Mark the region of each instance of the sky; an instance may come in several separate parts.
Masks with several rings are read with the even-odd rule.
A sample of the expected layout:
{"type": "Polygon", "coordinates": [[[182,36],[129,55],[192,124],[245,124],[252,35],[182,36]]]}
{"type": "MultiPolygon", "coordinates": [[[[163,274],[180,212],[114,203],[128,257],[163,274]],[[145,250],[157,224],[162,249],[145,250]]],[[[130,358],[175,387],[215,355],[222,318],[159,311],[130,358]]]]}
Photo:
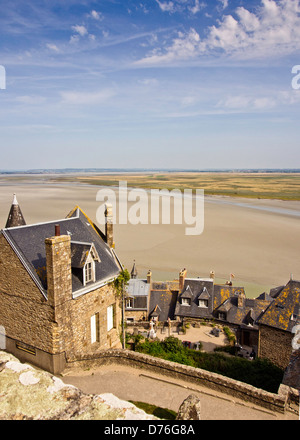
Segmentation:
{"type": "Polygon", "coordinates": [[[0,170],[17,170],[51,168],[168,168],[183,169],[300,168],[299,136],[300,132],[300,72],[300,0],[103,0],[99,1],[85,0],[1,0],[0,30],[0,170]]]}

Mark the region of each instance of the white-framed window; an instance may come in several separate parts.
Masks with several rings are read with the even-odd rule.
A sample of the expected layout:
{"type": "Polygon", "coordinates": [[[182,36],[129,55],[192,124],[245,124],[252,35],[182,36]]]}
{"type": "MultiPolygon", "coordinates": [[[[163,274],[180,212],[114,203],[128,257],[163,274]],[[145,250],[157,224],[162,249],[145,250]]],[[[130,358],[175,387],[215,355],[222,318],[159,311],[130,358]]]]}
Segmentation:
{"type": "Polygon", "coordinates": [[[99,342],[99,313],[95,313],[97,314],[92,315],[90,319],[91,333],[91,343],[99,342]]]}
{"type": "Polygon", "coordinates": [[[127,298],[126,301],[126,308],[133,308],[133,298],[127,298]]]}
{"type": "Polygon", "coordinates": [[[208,300],[201,300],[200,298],[199,303],[199,307],[204,308],[208,308],[208,300]]]}
{"type": "Polygon", "coordinates": [[[107,307],[107,331],[109,331],[115,327],[115,309],[114,305],[111,305],[107,307]]]}
{"type": "Polygon", "coordinates": [[[188,298],[182,298],[182,305],[186,306],[190,306],[191,304],[191,300],[188,298]]]}
{"type": "Polygon", "coordinates": [[[92,260],[88,260],[90,261],[87,261],[84,267],[84,285],[85,285],[90,282],[94,282],[95,280],[95,262],[92,260]]]}

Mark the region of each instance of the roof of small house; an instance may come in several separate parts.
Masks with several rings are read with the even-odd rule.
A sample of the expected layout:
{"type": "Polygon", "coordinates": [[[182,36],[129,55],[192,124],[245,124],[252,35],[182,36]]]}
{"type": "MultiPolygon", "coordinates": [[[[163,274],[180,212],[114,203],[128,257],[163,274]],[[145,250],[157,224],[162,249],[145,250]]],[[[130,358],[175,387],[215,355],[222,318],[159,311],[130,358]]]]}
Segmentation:
{"type": "Polygon", "coordinates": [[[125,289],[127,292],[127,296],[131,297],[144,296],[148,296],[148,294],[150,289],[150,285],[151,284],[147,283],[147,280],[139,279],[130,279],[125,289]]]}
{"type": "Polygon", "coordinates": [[[226,313],[226,321],[229,323],[238,325],[243,326],[250,326],[256,329],[258,328],[256,322],[264,312],[267,308],[272,300],[262,300],[246,298],[241,302],[241,306],[238,305],[238,295],[243,293],[240,292],[235,294],[229,298],[224,301],[218,308],[214,310],[214,313],[217,318],[219,312],[226,313]]]}
{"type": "Polygon", "coordinates": [[[192,278],[186,278],[184,284],[182,291],[178,298],[175,311],[175,316],[187,317],[194,318],[203,318],[210,317],[213,310],[213,305],[214,285],[212,279],[192,278]],[[199,307],[199,299],[204,299],[208,301],[207,307],[199,307]],[[186,298],[190,299],[190,305],[184,305],[180,302],[182,298],[186,298]]]}
{"type": "Polygon", "coordinates": [[[54,236],[55,229],[55,225],[60,225],[60,235],[69,235],[71,239],[72,268],[77,269],[72,271],[72,287],[73,295],[82,291],[91,290],[117,277],[122,267],[113,249],[110,248],[103,239],[99,230],[96,226],[81,209],[77,206],[70,212],[66,218],[59,220],[10,228],[6,228],[1,231],[25,267],[44,295],[47,296],[46,258],[45,245],[45,239],[54,236]],[[78,268],[83,267],[85,259],[93,247],[96,254],[95,263],[95,271],[96,279],[84,288],[78,268]]]}
{"type": "Polygon", "coordinates": [[[153,313],[158,317],[159,321],[165,321],[169,318],[174,320],[174,315],[176,304],[177,296],[177,292],[172,290],[168,288],[168,283],[165,283],[165,289],[151,289],[150,293],[149,304],[149,308],[150,316],[154,316],[153,313]]]}
{"type": "Polygon", "coordinates": [[[276,328],[282,330],[291,332],[294,326],[298,323],[300,323],[299,307],[300,301],[300,281],[290,280],[283,289],[281,289],[279,293],[270,304],[265,312],[258,321],[260,325],[261,324],[276,328]]]}

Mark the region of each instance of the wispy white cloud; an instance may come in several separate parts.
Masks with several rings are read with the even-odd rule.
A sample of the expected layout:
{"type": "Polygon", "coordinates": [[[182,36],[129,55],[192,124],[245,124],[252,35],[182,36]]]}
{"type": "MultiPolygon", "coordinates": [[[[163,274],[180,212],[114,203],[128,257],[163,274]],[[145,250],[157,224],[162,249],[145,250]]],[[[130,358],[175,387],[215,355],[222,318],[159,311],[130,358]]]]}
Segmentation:
{"type": "Polygon", "coordinates": [[[89,16],[94,19],[98,21],[103,20],[103,16],[102,13],[95,10],[92,10],[89,16]]]}
{"type": "Polygon", "coordinates": [[[81,25],[74,25],[76,26],[72,26],[72,30],[79,34],[80,36],[84,36],[84,35],[88,34],[87,28],[85,26],[81,25]]]}
{"type": "Polygon", "coordinates": [[[223,10],[227,8],[229,3],[228,4],[228,0],[217,0],[222,4],[220,5],[223,10]]]}
{"type": "Polygon", "coordinates": [[[171,12],[171,13],[175,12],[176,9],[174,4],[173,1],[163,2],[156,0],[156,1],[160,8],[163,12],[171,12]]]}
{"type": "Polygon", "coordinates": [[[188,6],[188,10],[193,14],[197,14],[199,12],[207,6],[206,3],[202,2],[200,4],[200,0],[195,0],[195,2],[194,6],[188,6]]]}
{"type": "Polygon", "coordinates": [[[51,43],[47,43],[46,46],[49,50],[56,52],[59,52],[59,47],[58,49],[57,45],[51,43]]]}
{"type": "MultiPolygon", "coordinates": [[[[273,0],[262,0],[255,13],[243,7],[237,7],[233,15],[226,15],[215,25],[208,27],[206,37],[201,38],[195,27],[190,29],[184,33],[180,32],[169,44],[164,47],[157,48],[136,64],[152,65],[163,63],[173,62],[216,54],[221,54],[239,59],[258,59],[264,57],[275,57],[284,56],[299,51],[300,43],[300,0],[281,0],[277,2],[273,0]]],[[[171,8],[171,1],[167,5],[171,8]]],[[[225,1],[222,6],[227,6],[225,1]]]]}
{"type": "Polygon", "coordinates": [[[204,2],[199,0],[174,0],[164,1],[156,0],[156,2],[159,6],[161,10],[161,11],[170,13],[183,12],[187,11],[193,14],[196,14],[208,5],[204,2]]]}
{"type": "Polygon", "coordinates": [[[61,94],[63,104],[82,105],[90,105],[99,104],[107,101],[111,97],[115,96],[116,92],[111,89],[106,89],[92,92],[64,91],[61,94]]]}

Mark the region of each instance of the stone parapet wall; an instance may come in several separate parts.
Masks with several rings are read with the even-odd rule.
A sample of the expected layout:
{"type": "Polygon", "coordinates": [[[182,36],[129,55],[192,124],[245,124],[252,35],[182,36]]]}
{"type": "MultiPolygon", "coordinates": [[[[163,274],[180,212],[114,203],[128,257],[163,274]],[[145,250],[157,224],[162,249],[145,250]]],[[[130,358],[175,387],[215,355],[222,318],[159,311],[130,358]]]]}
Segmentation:
{"type": "Polygon", "coordinates": [[[76,366],[77,367],[96,367],[115,363],[141,369],[149,370],[154,373],[158,373],[174,379],[180,379],[192,384],[204,386],[208,388],[243,400],[277,412],[284,412],[288,399],[288,394],[285,389],[282,393],[280,388],[278,394],[268,392],[254,387],[245,383],[231,379],[221,375],[204,370],[153,357],[148,355],[128,350],[117,350],[107,350],[89,357],[83,357],[75,362],[68,364],[68,367],[76,366]]]}
{"type": "Polygon", "coordinates": [[[292,342],[293,334],[289,332],[277,329],[264,325],[260,325],[259,347],[259,351],[258,355],[263,358],[267,358],[276,365],[283,369],[285,369],[289,364],[292,351],[292,342]]]}

